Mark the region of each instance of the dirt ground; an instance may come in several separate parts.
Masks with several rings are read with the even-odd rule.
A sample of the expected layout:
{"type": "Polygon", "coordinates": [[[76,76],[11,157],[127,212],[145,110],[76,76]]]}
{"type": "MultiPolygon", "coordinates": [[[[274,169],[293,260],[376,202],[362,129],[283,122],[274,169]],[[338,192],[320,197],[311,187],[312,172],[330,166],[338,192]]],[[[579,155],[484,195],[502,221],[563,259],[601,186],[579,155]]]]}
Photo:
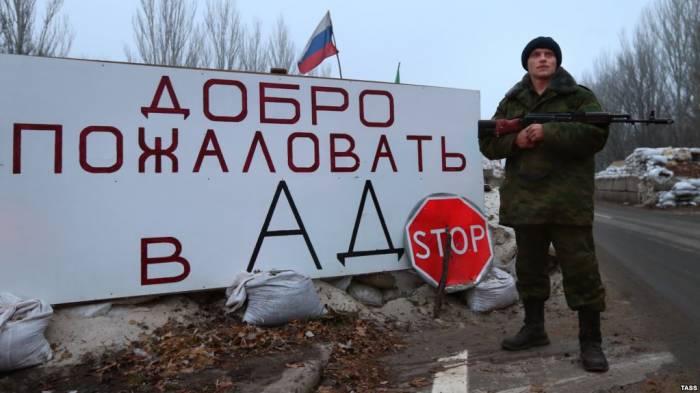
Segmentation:
{"type": "Polygon", "coordinates": [[[405,350],[386,356],[384,363],[392,365],[390,371],[392,386],[407,391],[431,391],[418,389],[409,382],[425,378],[429,379],[434,373],[435,360],[463,349],[469,349],[469,392],[476,392],[652,392],[681,392],[681,385],[700,385],[700,369],[681,365],[673,357],[660,339],[664,332],[648,322],[648,315],[639,314],[637,307],[615,290],[615,283],[605,279],[608,290],[608,310],[603,315],[604,347],[611,365],[611,371],[606,374],[585,373],[580,367],[577,334],[578,330],[576,314],[568,309],[564,298],[560,272],[553,275],[552,295],[546,306],[546,326],[552,345],[521,352],[508,352],[500,350],[500,342],[504,336],[514,334],[519,329],[523,316],[519,307],[511,307],[486,314],[477,314],[460,307],[459,299],[452,298],[448,313],[439,320],[413,329],[404,339],[408,345],[405,350]],[[520,391],[513,385],[524,387],[520,391]]]}
{"type": "Polygon", "coordinates": [[[698,385],[700,369],[682,368],[658,339],[662,333],[652,326],[622,294],[616,292],[614,282],[608,282],[608,310],[603,317],[604,347],[611,363],[611,372],[601,375],[592,375],[581,370],[578,359],[577,316],[566,307],[559,272],[552,274],[552,296],[546,305],[547,327],[552,345],[522,352],[500,351],[500,340],[520,328],[522,313],[518,305],[482,314],[472,312],[466,307],[463,295],[448,295],[439,319],[433,319],[434,289],[421,286],[409,297],[396,300],[381,322],[362,319],[356,314],[332,313],[316,321],[290,323],[279,327],[264,328],[245,325],[238,316],[224,315],[216,305],[220,301],[215,294],[189,322],[173,320],[134,341],[121,350],[95,357],[85,356],[78,365],[49,368],[33,368],[0,375],[0,392],[14,393],[51,391],[55,393],[81,392],[256,392],[276,380],[287,370],[302,368],[308,361],[319,357],[320,347],[331,352],[316,392],[430,392],[433,377],[442,367],[438,360],[468,349],[469,392],[679,392],[682,385],[698,385]]]}
{"type": "Polygon", "coordinates": [[[191,324],[172,320],[116,352],[107,352],[100,357],[85,356],[77,366],[44,369],[40,368],[22,370],[0,377],[0,392],[14,393],[51,391],[60,392],[76,391],[81,392],[253,392],[277,379],[285,369],[301,368],[308,359],[316,357],[319,346],[330,346],[331,355],[324,372],[326,392],[372,391],[385,380],[384,370],[377,362],[378,356],[402,348],[401,340],[390,331],[352,315],[330,313],[318,320],[305,322],[294,322],[278,327],[262,328],[242,323],[239,317],[224,314],[217,308],[205,306],[191,324]]]}

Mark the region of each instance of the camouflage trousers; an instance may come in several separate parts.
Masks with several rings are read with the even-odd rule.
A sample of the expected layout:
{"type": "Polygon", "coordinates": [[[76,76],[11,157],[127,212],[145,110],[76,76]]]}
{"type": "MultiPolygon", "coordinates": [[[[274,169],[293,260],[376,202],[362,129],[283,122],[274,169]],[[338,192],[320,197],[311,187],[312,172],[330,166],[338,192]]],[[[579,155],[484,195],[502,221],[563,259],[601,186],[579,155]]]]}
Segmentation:
{"type": "Polygon", "coordinates": [[[554,225],[549,224],[521,226],[515,228],[517,247],[517,260],[516,264],[517,288],[522,301],[533,300],[548,300],[550,293],[550,280],[548,272],[547,258],[550,242],[554,246],[563,277],[563,285],[567,304],[573,310],[605,311],[605,290],[602,284],[597,262],[591,226],[576,226],[554,225]]]}

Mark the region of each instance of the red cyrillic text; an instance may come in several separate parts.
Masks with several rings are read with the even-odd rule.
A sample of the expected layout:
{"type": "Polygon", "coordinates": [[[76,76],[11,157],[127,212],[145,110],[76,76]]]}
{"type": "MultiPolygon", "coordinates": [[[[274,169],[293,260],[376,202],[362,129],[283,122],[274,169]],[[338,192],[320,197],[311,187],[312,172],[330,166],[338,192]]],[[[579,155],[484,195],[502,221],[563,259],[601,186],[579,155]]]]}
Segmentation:
{"type": "Polygon", "coordinates": [[[151,105],[147,107],[142,107],[141,111],[144,116],[148,118],[149,113],[174,114],[182,114],[186,120],[189,115],[191,110],[181,107],[180,105],[169,77],[167,76],[162,76],[153,98],[151,105]],[[162,95],[166,88],[172,104],[172,108],[165,108],[160,106],[162,95]]]}
{"type": "Polygon", "coordinates": [[[113,173],[119,170],[123,163],[123,137],[121,132],[117,128],[109,126],[89,126],[82,130],[80,134],[79,151],[79,162],[81,166],[86,172],[93,173],[113,173]],[[116,155],[115,162],[113,165],[106,167],[97,167],[92,165],[87,162],[87,144],[88,136],[93,133],[108,133],[114,135],[115,139],[116,155]]]}
{"type": "Polygon", "coordinates": [[[143,151],[143,152],[139,158],[139,173],[145,173],[145,162],[149,156],[155,156],[155,173],[162,173],[162,157],[165,156],[171,159],[172,165],[172,173],[178,173],[178,160],[174,153],[178,145],[178,128],[172,128],[172,141],[170,145],[167,149],[162,149],[162,137],[155,137],[154,140],[155,148],[150,148],[145,141],[145,131],[144,127],[139,127],[139,136],[138,134],[139,146],[143,151]]]}
{"type": "Polygon", "coordinates": [[[17,174],[21,173],[21,162],[22,140],[22,131],[49,131],[54,132],[54,173],[62,173],[62,125],[50,124],[35,124],[15,123],[13,130],[13,174],[17,174]]]}
{"type": "Polygon", "coordinates": [[[239,122],[245,118],[247,114],[247,90],[244,84],[236,80],[210,79],[203,85],[203,110],[205,115],[209,120],[223,122],[239,122]],[[215,115],[210,112],[210,88],[217,85],[234,86],[240,91],[241,97],[241,108],[238,114],[234,115],[215,115]]]}
{"type": "Polygon", "coordinates": [[[330,133],[330,156],[331,172],[354,172],[360,167],[360,160],[357,154],[354,153],[355,143],[354,139],[349,134],[330,133]],[[350,167],[344,166],[339,166],[336,161],[337,157],[344,158],[351,158],[355,163],[350,167]],[[344,151],[336,151],[336,140],[343,139],[348,141],[348,148],[344,151]]]}
{"type": "Polygon", "coordinates": [[[394,120],[394,104],[393,97],[388,91],[376,90],[364,90],[359,94],[359,99],[360,119],[363,125],[370,127],[389,127],[393,124],[394,120]],[[369,95],[379,95],[388,97],[389,111],[389,115],[388,119],[384,122],[372,122],[367,120],[365,116],[365,97],[369,95]]]}
{"type": "Polygon", "coordinates": [[[292,98],[276,97],[268,97],[266,91],[268,89],[278,89],[299,90],[299,85],[289,84],[267,83],[260,83],[259,88],[260,122],[263,123],[286,124],[294,124],[299,120],[300,114],[300,105],[298,101],[292,98]],[[266,107],[266,103],[283,103],[292,105],[294,109],[294,113],[292,117],[288,119],[280,118],[272,118],[267,116],[266,107]]]}
{"type": "Polygon", "coordinates": [[[397,169],[395,161],[390,149],[386,135],[381,135],[377,148],[372,166],[371,171],[375,173],[378,163],[379,159],[382,157],[388,158],[390,162],[393,171],[397,173],[397,169]]]}
{"type": "Polygon", "coordinates": [[[307,173],[316,171],[320,165],[319,158],[319,142],[317,137],[314,133],[300,132],[295,132],[288,137],[287,145],[288,167],[294,172],[307,173]],[[305,167],[297,166],[294,161],[294,140],[298,138],[304,138],[308,139],[312,142],[314,151],[313,158],[313,163],[310,165],[305,167]]]}
{"type": "Polygon", "coordinates": [[[448,153],[446,150],[446,137],[442,135],[441,140],[441,146],[442,168],[443,172],[458,172],[464,170],[466,166],[466,160],[463,154],[459,153],[448,153]],[[448,166],[447,158],[458,159],[460,162],[459,166],[453,167],[448,166]]]}
{"type": "Polygon", "coordinates": [[[312,86],[311,89],[311,101],[312,123],[313,125],[317,125],[317,113],[320,111],[337,111],[341,112],[346,110],[348,107],[349,98],[346,90],[341,88],[332,87],[312,86]],[[317,92],[337,93],[341,94],[343,98],[343,102],[340,106],[322,105],[317,104],[317,92]]]}
{"type": "Polygon", "coordinates": [[[183,281],[190,274],[190,265],[188,261],[181,256],[182,250],[182,246],[179,240],[173,237],[158,237],[154,238],[141,238],[141,285],[149,285],[171,283],[183,281]],[[177,276],[153,278],[149,278],[148,271],[148,266],[154,264],[162,264],[165,263],[179,263],[183,268],[183,272],[177,276]],[[148,246],[152,244],[157,244],[164,243],[174,246],[174,250],[171,255],[162,257],[150,257],[148,251],[148,246]]]}
{"type": "Polygon", "coordinates": [[[195,173],[200,171],[201,165],[205,156],[215,156],[218,160],[220,166],[223,172],[228,172],[228,168],[226,163],[215,133],[213,129],[208,129],[205,136],[194,166],[193,171],[195,173]],[[213,145],[213,149],[209,150],[209,144],[213,145]]]}
{"type": "Polygon", "coordinates": [[[249,171],[252,160],[257,146],[259,145],[265,158],[269,171],[272,173],[276,172],[275,168],[273,163],[268,149],[261,131],[256,131],[254,138],[252,142],[247,156],[244,164],[243,171],[245,174],[249,171]]]}
{"type": "Polygon", "coordinates": [[[415,140],[417,145],[418,170],[419,172],[423,172],[423,158],[422,141],[428,141],[432,140],[432,136],[428,135],[407,135],[406,138],[408,140],[415,140]]]}

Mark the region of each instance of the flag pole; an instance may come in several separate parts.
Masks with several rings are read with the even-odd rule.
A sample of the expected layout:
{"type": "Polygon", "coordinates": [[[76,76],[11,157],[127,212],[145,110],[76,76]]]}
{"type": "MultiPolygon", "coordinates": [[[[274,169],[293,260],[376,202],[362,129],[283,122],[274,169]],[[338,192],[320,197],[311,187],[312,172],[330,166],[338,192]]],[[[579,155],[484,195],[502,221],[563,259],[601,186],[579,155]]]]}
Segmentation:
{"type": "MultiPolygon", "coordinates": [[[[336,56],[337,58],[338,65],[339,71],[340,79],[343,79],[341,65],[339,57],[339,51],[337,51],[336,56]]],[[[334,31],[332,35],[333,44],[337,50],[337,45],[335,40],[335,36],[334,31]]]]}

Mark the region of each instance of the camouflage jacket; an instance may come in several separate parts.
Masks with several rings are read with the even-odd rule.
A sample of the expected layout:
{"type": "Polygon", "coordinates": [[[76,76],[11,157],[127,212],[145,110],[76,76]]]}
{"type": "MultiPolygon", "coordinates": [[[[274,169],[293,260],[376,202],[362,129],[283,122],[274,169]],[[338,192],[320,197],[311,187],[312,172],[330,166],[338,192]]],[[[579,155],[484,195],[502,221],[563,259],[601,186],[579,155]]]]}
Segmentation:
{"type": "MultiPolygon", "coordinates": [[[[579,123],[543,123],[544,139],[531,149],[520,149],[515,143],[517,133],[496,137],[491,135],[479,139],[481,152],[489,159],[506,159],[504,181],[500,189],[500,224],[512,226],[551,223],[566,225],[592,225],[593,217],[594,170],[594,154],[603,148],[608,136],[608,128],[579,123]]],[[[510,90],[499,104],[493,119],[521,117],[532,112],[602,111],[601,107],[593,93],[586,88],[578,85],[570,74],[560,67],[556,72],[547,89],[539,97],[534,90],[527,74],[510,90]]]]}

